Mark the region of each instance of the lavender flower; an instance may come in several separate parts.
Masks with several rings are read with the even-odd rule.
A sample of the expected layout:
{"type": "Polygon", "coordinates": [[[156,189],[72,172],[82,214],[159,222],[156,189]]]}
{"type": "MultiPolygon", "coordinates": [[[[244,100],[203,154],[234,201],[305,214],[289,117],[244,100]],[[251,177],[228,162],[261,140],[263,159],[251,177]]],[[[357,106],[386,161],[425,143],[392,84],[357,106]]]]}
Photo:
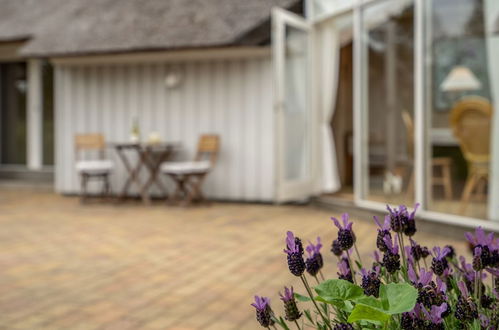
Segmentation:
{"type": "Polygon", "coordinates": [[[350,249],[353,245],[355,243],[356,239],[355,235],[352,229],[353,223],[349,221],[349,216],[346,212],[342,215],[343,227],[337,219],[333,217],[331,218],[338,229],[338,241],[340,246],[343,251],[350,249]]]}
{"type": "Polygon", "coordinates": [[[331,247],[331,252],[333,252],[333,254],[339,257],[340,256],[341,256],[343,251],[342,250],[339,242],[336,238],[336,240],[333,240],[331,247]]]}
{"type": "Polygon", "coordinates": [[[458,284],[461,294],[458,299],[456,306],[456,310],[454,314],[456,318],[462,322],[472,321],[478,318],[477,308],[472,298],[469,294],[466,284],[462,281],[458,282],[458,284]]]}
{"type": "Polygon", "coordinates": [[[446,247],[442,249],[439,247],[434,247],[433,251],[435,255],[432,260],[432,265],[431,267],[434,273],[439,276],[443,275],[444,271],[448,268],[448,263],[446,257],[446,256],[449,251],[450,250],[446,247]]]}
{"type": "Polygon", "coordinates": [[[482,329],[489,329],[490,324],[490,320],[486,315],[482,314],[479,315],[480,322],[480,326],[481,324],[482,329]]]}
{"type": "Polygon", "coordinates": [[[490,232],[487,236],[481,226],[480,226],[475,229],[475,235],[469,232],[465,233],[465,236],[469,243],[474,247],[478,245],[491,247],[494,246],[494,234],[490,232]]]}
{"type": "Polygon", "coordinates": [[[381,270],[379,266],[376,266],[374,269],[368,272],[363,267],[361,270],[362,278],[362,282],[361,286],[364,290],[364,293],[369,296],[373,296],[377,298],[379,295],[379,290],[381,283],[380,279],[379,278],[380,270],[381,270]]]}
{"type": "Polygon", "coordinates": [[[446,245],[445,247],[447,250],[447,252],[445,256],[446,258],[451,259],[455,257],[455,251],[454,247],[450,245],[446,245]]]}
{"type": "MultiPolygon", "coordinates": [[[[477,272],[474,270],[472,265],[466,262],[465,258],[462,256],[459,257],[461,267],[460,270],[461,271],[463,276],[463,280],[467,287],[468,291],[474,293],[475,288],[474,287],[475,280],[477,272]]],[[[483,273],[481,278],[482,280],[486,277],[486,273],[483,273]]],[[[480,280],[480,284],[483,288],[483,284],[480,280]]]]}
{"type": "Polygon", "coordinates": [[[306,268],[305,263],[303,259],[303,248],[300,249],[301,243],[300,240],[298,245],[294,235],[291,231],[288,231],[286,241],[287,247],[284,251],[287,255],[288,268],[293,275],[297,276],[301,276],[306,268]]]}
{"type": "Polygon", "coordinates": [[[339,272],[337,273],[339,277],[339,279],[342,279],[353,283],[353,279],[351,270],[349,264],[345,260],[341,260],[338,264],[338,268],[339,272]]]}
{"type": "Polygon", "coordinates": [[[410,215],[406,206],[400,205],[398,209],[396,208],[391,208],[387,204],[387,210],[389,211],[389,215],[391,224],[391,229],[396,232],[403,233],[408,236],[413,236],[416,232],[415,219],[415,215],[416,211],[419,206],[419,203],[415,203],[414,210],[410,215]]]}
{"type": "Polygon", "coordinates": [[[494,238],[494,234],[490,233],[486,235],[482,227],[478,227],[475,231],[475,235],[468,232],[464,234],[466,238],[471,245],[474,256],[474,267],[477,266],[479,270],[489,266],[497,267],[499,263],[499,246],[498,241],[494,238]],[[479,254],[477,254],[477,248],[481,249],[479,254]]]}
{"type": "Polygon", "coordinates": [[[439,300],[437,294],[435,284],[432,280],[433,273],[430,271],[427,272],[424,268],[421,268],[420,273],[419,280],[414,270],[413,266],[409,264],[408,272],[408,276],[412,283],[418,290],[418,295],[417,302],[420,303],[429,308],[439,300]]]}
{"type": "Polygon", "coordinates": [[[317,274],[323,266],[323,258],[320,252],[320,250],[322,247],[320,237],[317,237],[317,243],[315,246],[313,243],[309,242],[309,244],[306,249],[309,256],[306,260],[305,265],[306,263],[306,269],[308,273],[312,276],[316,276],[317,274]]]}
{"type": "Polygon", "coordinates": [[[385,236],[384,241],[388,249],[387,250],[384,254],[383,259],[383,264],[388,272],[390,273],[394,273],[396,271],[400,269],[400,257],[398,253],[398,247],[397,243],[393,244],[391,239],[385,236]]]}
{"type": "Polygon", "coordinates": [[[255,302],[250,305],[256,308],[256,316],[257,320],[261,325],[263,327],[267,328],[271,326],[275,323],[273,319],[274,314],[271,308],[270,307],[270,302],[269,298],[265,297],[263,297],[255,296],[255,302]]]}
{"type": "Polygon", "coordinates": [[[484,265],[484,263],[488,263],[486,259],[485,261],[482,257],[482,247],[479,245],[478,245],[474,248],[473,255],[472,266],[475,271],[479,271],[483,269],[487,265],[484,265]]]}
{"type": "Polygon", "coordinates": [[[422,308],[422,311],[425,316],[425,318],[429,321],[430,325],[430,329],[440,330],[441,329],[445,329],[443,322],[443,315],[448,308],[448,304],[444,303],[439,306],[434,305],[433,307],[432,305],[430,312],[429,312],[424,308],[422,308]]]}
{"type": "Polygon", "coordinates": [[[404,234],[407,236],[411,237],[412,236],[416,233],[415,214],[420,204],[418,203],[417,202],[414,206],[414,209],[412,213],[408,216],[404,230],[404,234]]]}
{"type": "Polygon", "coordinates": [[[376,216],[373,217],[375,222],[379,226],[378,231],[376,243],[377,248],[381,251],[384,252],[388,249],[384,241],[384,238],[388,236],[391,240],[390,225],[390,217],[387,215],[382,226],[379,220],[376,216]]]}
{"type": "Polygon", "coordinates": [[[302,314],[301,313],[298,308],[296,302],[294,295],[293,287],[289,288],[285,287],[284,295],[283,296],[280,292],[279,294],[281,298],[281,299],[284,303],[285,316],[288,321],[292,322],[300,318],[302,314]]]}

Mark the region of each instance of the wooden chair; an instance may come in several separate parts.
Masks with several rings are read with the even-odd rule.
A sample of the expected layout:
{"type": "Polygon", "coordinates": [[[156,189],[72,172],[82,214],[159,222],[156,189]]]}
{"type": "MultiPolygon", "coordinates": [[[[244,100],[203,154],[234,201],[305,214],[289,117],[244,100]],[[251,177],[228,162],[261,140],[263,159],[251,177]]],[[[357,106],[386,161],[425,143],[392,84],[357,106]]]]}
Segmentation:
{"type": "Polygon", "coordinates": [[[80,176],[81,188],[81,200],[85,201],[87,197],[87,183],[91,180],[99,180],[103,181],[102,195],[107,197],[110,193],[110,186],[109,177],[115,167],[112,161],[103,159],[104,155],[105,144],[104,137],[100,134],[80,134],[75,136],[76,164],[76,170],[80,176]],[[96,160],[84,160],[80,158],[84,152],[90,152],[93,151],[97,152],[100,158],[96,160]]]}
{"type": "Polygon", "coordinates": [[[170,201],[177,201],[179,197],[183,200],[184,205],[187,205],[194,201],[200,201],[204,200],[201,187],[207,175],[216,163],[220,146],[220,140],[218,135],[202,135],[199,139],[197,148],[197,152],[194,161],[182,162],[164,162],[161,167],[161,172],[171,178],[176,184],[176,188],[174,192],[170,197],[170,201]]]}
{"type": "Polygon", "coordinates": [[[480,193],[476,196],[486,197],[486,187],[489,177],[490,149],[490,140],[491,128],[490,124],[492,117],[492,107],[488,100],[477,96],[472,96],[464,99],[455,104],[450,114],[450,123],[454,135],[458,141],[463,155],[467,162],[468,168],[468,172],[466,182],[462,193],[461,202],[461,213],[465,212],[471,197],[475,192],[480,193]]]}
{"type": "MultiPolygon", "coordinates": [[[[432,160],[432,180],[431,185],[436,187],[441,186],[444,191],[444,198],[451,201],[453,194],[451,172],[452,159],[448,157],[434,157],[432,160]]],[[[407,149],[410,159],[413,160],[414,150],[414,126],[412,118],[408,112],[404,110],[402,113],[402,117],[407,133],[407,149]]],[[[414,183],[414,172],[412,168],[407,191],[407,195],[412,196],[413,195],[414,183]]]]}

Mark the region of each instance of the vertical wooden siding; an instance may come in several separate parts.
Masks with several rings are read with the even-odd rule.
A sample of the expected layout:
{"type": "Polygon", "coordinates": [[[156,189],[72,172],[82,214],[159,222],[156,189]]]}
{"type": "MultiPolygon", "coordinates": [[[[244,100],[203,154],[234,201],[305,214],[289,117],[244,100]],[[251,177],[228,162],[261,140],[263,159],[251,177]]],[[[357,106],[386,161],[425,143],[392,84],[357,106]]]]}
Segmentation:
{"type": "MultiPolygon", "coordinates": [[[[108,141],[128,141],[133,116],[138,116],[143,139],[152,131],[158,131],[164,140],[182,142],[182,151],[176,159],[183,160],[193,157],[198,136],[203,133],[217,133],[221,135],[222,148],[218,163],[206,182],[205,193],[212,198],[255,201],[271,201],[274,195],[273,165],[274,153],[271,68],[269,57],[262,58],[180,63],[155,63],[108,65],[56,65],[56,191],[63,193],[77,193],[79,189],[78,178],[74,170],[75,156],[73,146],[73,136],[78,133],[102,132],[108,141]],[[182,74],[182,84],[174,89],[168,89],[164,84],[165,75],[174,69],[182,74]]],[[[114,191],[120,190],[125,180],[125,172],[114,151],[109,149],[108,156],[117,162],[117,170],[112,181],[114,191]]]]}

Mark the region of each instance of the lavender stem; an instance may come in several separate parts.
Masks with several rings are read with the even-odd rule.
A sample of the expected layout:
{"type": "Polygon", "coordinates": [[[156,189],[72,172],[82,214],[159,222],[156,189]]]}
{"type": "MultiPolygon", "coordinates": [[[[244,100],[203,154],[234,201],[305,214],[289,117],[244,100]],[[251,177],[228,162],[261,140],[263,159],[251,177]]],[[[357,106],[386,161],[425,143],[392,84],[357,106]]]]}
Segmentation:
{"type": "Polygon", "coordinates": [[[320,310],[315,300],[314,299],[312,292],[304,275],[301,275],[300,277],[308,293],[310,298],[318,312],[321,317],[325,323],[328,328],[332,330],[332,329],[326,318],[324,316],[320,310]]]}
{"type": "Polygon", "coordinates": [[[353,282],[355,283],[353,284],[357,284],[356,281],[354,274],[353,267],[349,252],[347,251],[349,250],[346,250],[347,258],[349,262],[350,268],[349,266],[351,273],[353,282]]]}
{"type": "Polygon", "coordinates": [[[362,260],[356,244],[357,243],[354,243],[354,247],[358,258],[359,259],[359,263],[362,264],[362,260]]]}

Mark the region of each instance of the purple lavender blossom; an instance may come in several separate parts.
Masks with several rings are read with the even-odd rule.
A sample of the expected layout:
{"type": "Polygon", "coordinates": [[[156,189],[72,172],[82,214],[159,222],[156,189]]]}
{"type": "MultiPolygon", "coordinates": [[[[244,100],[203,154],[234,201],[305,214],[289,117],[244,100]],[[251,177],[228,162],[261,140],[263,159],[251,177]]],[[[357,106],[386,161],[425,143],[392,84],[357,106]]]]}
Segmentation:
{"type": "Polygon", "coordinates": [[[384,241],[387,247],[387,250],[384,254],[383,259],[383,264],[388,272],[390,273],[394,273],[396,271],[400,269],[400,257],[398,253],[398,247],[397,243],[393,243],[391,238],[385,236],[384,241]]]}
{"type": "Polygon", "coordinates": [[[473,245],[473,247],[477,246],[477,245],[493,247],[495,245],[494,238],[494,234],[490,232],[487,236],[481,226],[480,226],[475,229],[475,235],[469,232],[465,232],[465,236],[469,243],[473,245]]]}
{"type": "Polygon", "coordinates": [[[353,279],[351,270],[348,264],[345,260],[341,260],[338,264],[338,268],[339,272],[337,273],[339,277],[339,279],[342,279],[353,283],[353,279]]]}
{"type": "Polygon", "coordinates": [[[384,241],[384,237],[389,237],[391,240],[390,225],[390,216],[386,215],[385,218],[383,225],[382,226],[379,220],[376,216],[373,217],[375,221],[379,228],[378,227],[378,232],[376,241],[376,245],[379,250],[383,252],[387,251],[387,247],[384,241]]]}
{"type": "Polygon", "coordinates": [[[406,224],[404,229],[404,233],[405,235],[410,237],[413,236],[416,232],[415,216],[416,212],[419,207],[419,205],[421,204],[417,203],[414,205],[414,209],[408,217],[406,221],[406,224]]]}
{"type": "Polygon", "coordinates": [[[363,267],[360,271],[362,275],[362,281],[361,286],[364,290],[364,293],[369,296],[373,296],[377,298],[379,295],[379,290],[381,283],[379,276],[381,268],[379,266],[375,266],[372,271],[366,271],[363,267]]]}
{"type": "Polygon", "coordinates": [[[475,271],[479,271],[483,269],[486,265],[485,266],[483,261],[482,254],[483,251],[482,246],[478,245],[474,247],[473,253],[473,257],[472,264],[473,268],[475,271]]]}
{"type": "Polygon", "coordinates": [[[346,212],[342,215],[343,227],[337,219],[333,217],[331,218],[335,225],[338,229],[338,239],[339,245],[343,251],[350,249],[353,245],[355,243],[356,239],[355,235],[352,229],[353,223],[349,221],[349,216],[346,212]]]}
{"type": "Polygon", "coordinates": [[[255,307],[256,311],[256,317],[261,326],[267,328],[270,326],[274,325],[273,315],[274,315],[272,310],[270,307],[270,299],[266,297],[263,297],[255,296],[255,303],[252,303],[251,306],[255,307]]]}
{"type": "Polygon", "coordinates": [[[443,318],[442,314],[443,314],[448,310],[448,306],[447,303],[443,303],[439,306],[433,305],[430,312],[428,316],[429,321],[433,324],[431,325],[437,325],[442,324],[443,320],[443,318]]]}
{"type": "Polygon", "coordinates": [[[479,315],[480,322],[480,326],[481,324],[482,329],[489,329],[490,324],[490,320],[486,315],[482,314],[479,315]]]}
{"type": "Polygon", "coordinates": [[[426,286],[430,284],[432,280],[433,272],[429,271],[426,271],[424,267],[420,269],[420,274],[419,278],[418,278],[412,265],[410,264],[409,263],[408,272],[408,276],[412,283],[417,287],[421,287],[426,286]]]}
{"type": "Polygon", "coordinates": [[[300,247],[300,244],[297,244],[294,234],[290,231],[287,232],[286,243],[287,249],[283,250],[287,255],[288,268],[293,275],[297,276],[301,276],[305,270],[306,267],[300,247]]]}
{"type": "Polygon", "coordinates": [[[284,294],[283,296],[280,292],[279,294],[284,304],[285,316],[287,320],[291,322],[296,320],[300,318],[302,314],[301,313],[298,308],[296,302],[294,295],[293,287],[288,288],[284,286],[284,294]]]}
{"type": "Polygon", "coordinates": [[[417,276],[412,265],[409,265],[408,272],[408,276],[413,284],[418,290],[418,295],[417,302],[420,303],[429,308],[433,305],[437,303],[441,303],[445,300],[442,293],[436,290],[435,289],[435,284],[432,280],[433,272],[429,271],[428,272],[423,268],[420,269],[420,274],[419,279],[417,276]]]}
{"type": "Polygon", "coordinates": [[[389,213],[390,221],[391,225],[391,229],[396,232],[403,233],[408,236],[412,236],[416,233],[415,218],[415,214],[420,203],[415,203],[414,210],[410,215],[405,205],[400,205],[398,209],[396,208],[391,208],[387,204],[387,209],[389,213]]]}
{"type": "Polygon", "coordinates": [[[317,244],[314,245],[313,243],[309,242],[309,244],[306,248],[307,252],[309,256],[305,261],[306,267],[307,272],[312,276],[316,276],[323,266],[323,258],[320,252],[322,246],[320,237],[317,237],[317,244]]]}
{"type": "Polygon", "coordinates": [[[323,245],[322,245],[320,237],[317,237],[317,244],[314,245],[313,243],[309,241],[309,245],[306,248],[306,250],[311,258],[314,254],[319,254],[321,249],[323,245]]]}
{"type": "Polygon", "coordinates": [[[331,253],[332,251],[334,255],[338,256],[338,257],[342,255],[343,252],[339,242],[336,238],[335,240],[333,240],[331,247],[331,253]]]}
{"type": "Polygon", "coordinates": [[[432,265],[431,267],[434,273],[439,276],[443,275],[444,271],[448,268],[448,262],[446,258],[446,256],[449,251],[450,250],[446,247],[442,249],[439,247],[434,247],[433,252],[434,250],[434,256],[432,260],[432,265]]]}
{"type": "Polygon", "coordinates": [[[477,308],[472,298],[469,294],[468,289],[466,285],[463,281],[459,281],[457,285],[458,285],[461,294],[458,299],[456,306],[456,310],[454,314],[456,318],[462,322],[466,322],[471,321],[478,318],[478,313],[477,308]]]}

